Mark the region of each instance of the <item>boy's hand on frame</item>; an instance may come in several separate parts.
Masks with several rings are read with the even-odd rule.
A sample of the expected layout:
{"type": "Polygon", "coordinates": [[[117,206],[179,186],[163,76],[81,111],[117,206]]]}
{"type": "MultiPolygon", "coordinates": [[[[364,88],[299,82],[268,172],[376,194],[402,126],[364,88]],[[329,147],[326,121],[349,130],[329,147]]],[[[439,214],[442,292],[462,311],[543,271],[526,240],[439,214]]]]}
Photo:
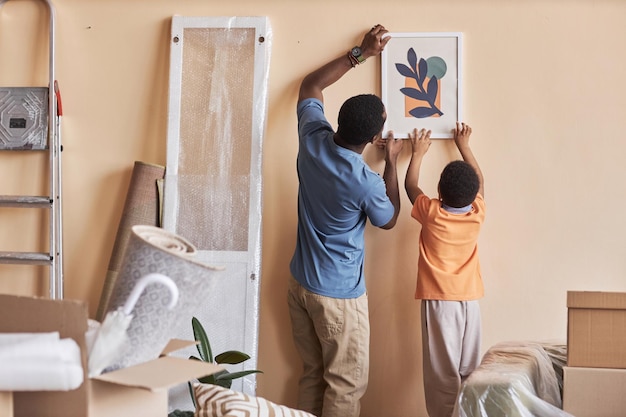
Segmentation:
{"type": "Polygon", "coordinates": [[[430,136],[432,131],[424,129],[419,130],[416,128],[411,132],[409,134],[409,139],[411,143],[412,147],[412,153],[416,156],[421,156],[425,155],[429,148],[431,144],[430,136]]]}
{"type": "Polygon", "coordinates": [[[472,133],[472,128],[468,125],[462,122],[457,121],[454,136],[455,143],[457,147],[468,146],[471,133],[472,133]]]}

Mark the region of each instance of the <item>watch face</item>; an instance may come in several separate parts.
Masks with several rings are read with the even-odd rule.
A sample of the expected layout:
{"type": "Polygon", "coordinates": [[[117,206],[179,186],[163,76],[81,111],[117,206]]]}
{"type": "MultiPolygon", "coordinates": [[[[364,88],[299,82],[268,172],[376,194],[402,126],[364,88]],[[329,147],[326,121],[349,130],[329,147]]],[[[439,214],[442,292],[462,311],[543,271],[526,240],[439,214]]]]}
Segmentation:
{"type": "Polygon", "coordinates": [[[361,55],[362,53],[360,47],[353,47],[351,51],[352,56],[357,57],[361,55]]]}

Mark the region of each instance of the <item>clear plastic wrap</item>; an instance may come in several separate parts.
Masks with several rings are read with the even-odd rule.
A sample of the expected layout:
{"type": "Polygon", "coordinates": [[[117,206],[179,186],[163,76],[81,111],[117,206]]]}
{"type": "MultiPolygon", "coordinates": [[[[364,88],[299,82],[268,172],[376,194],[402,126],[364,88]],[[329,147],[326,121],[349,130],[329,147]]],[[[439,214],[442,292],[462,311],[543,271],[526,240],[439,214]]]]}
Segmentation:
{"type": "MultiPolygon", "coordinates": [[[[250,360],[229,367],[230,372],[255,369],[257,363],[261,258],[262,186],[262,148],[267,112],[267,97],[272,33],[268,17],[223,16],[218,17],[174,16],[172,20],[167,158],[164,186],[163,215],[163,228],[186,238],[197,248],[199,261],[226,267],[219,284],[207,299],[195,307],[193,314],[207,330],[214,352],[237,350],[250,355],[250,360]]],[[[170,389],[170,408],[188,409],[192,406],[186,384],[170,389]]],[[[256,393],[256,374],[233,380],[233,389],[252,395],[256,393]]],[[[180,329],[177,337],[184,339],[193,338],[190,315],[188,324],[180,329]]],[[[194,354],[195,347],[175,353],[180,356],[194,354]]]]}
{"type": "Polygon", "coordinates": [[[456,416],[464,417],[574,417],[562,410],[562,367],[565,362],[565,348],[557,344],[543,344],[535,342],[501,342],[490,348],[485,354],[480,365],[463,383],[458,400],[456,416]]]}

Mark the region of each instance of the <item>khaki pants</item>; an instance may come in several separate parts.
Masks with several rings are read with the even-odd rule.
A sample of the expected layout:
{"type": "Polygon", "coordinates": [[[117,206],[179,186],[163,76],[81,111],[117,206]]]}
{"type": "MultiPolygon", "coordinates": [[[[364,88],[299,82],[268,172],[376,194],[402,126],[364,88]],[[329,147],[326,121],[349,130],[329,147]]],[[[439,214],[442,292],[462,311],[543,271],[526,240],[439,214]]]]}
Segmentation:
{"type": "Polygon", "coordinates": [[[452,417],[461,384],[480,363],[481,320],[478,301],[454,301],[422,300],[421,309],[423,353],[423,375],[426,407],[429,417],[452,417]]]}
{"type": "Polygon", "coordinates": [[[289,285],[288,299],[294,342],[303,362],[303,373],[299,382],[298,407],[319,417],[358,417],[360,412],[360,400],[367,388],[369,368],[369,343],[370,333],[367,294],[355,299],[339,299],[318,295],[306,290],[292,278],[289,285]]]}

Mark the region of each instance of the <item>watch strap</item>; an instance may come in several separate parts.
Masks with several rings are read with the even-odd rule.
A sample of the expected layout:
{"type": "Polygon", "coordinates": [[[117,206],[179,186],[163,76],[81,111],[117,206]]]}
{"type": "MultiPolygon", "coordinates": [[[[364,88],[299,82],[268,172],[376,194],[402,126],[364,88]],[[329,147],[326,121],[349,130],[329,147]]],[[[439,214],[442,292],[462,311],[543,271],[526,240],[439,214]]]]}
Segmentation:
{"type": "Polygon", "coordinates": [[[351,50],[350,52],[349,50],[347,55],[351,64],[351,65],[353,68],[360,64],[359,63],[357,59],[353,56],[351,50]]]}

